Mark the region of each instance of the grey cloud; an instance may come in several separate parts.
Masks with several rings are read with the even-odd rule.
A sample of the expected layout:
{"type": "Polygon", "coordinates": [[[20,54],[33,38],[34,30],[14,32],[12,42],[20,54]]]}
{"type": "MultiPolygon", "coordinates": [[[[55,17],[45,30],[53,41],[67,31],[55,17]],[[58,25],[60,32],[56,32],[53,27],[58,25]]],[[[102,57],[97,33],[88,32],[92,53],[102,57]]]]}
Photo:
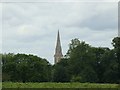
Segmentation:
{"type": "Polygon", "coordinates": [[[117,30],[115,29],[116,19],[116,11],[113,11],[117,8],[115,7],[111,8],[110,6],[109,8],[109,3],[104,5],[103,4],[95,3],[90,3],[86,5],[86,3],[27,3],[7,3],[9,4],[4,3],[3,8],[3,16],[4,14],[3,21],[3,41],[4,39],[3,48],[3,52],[25,53],[29,53],[36,54],[41,57],[47,58],[52,64],[53,62],[53,58],[56,41],[56,37],[58,29],[60,30],[61,41],[64,55],[67,51],[70,40],[74,38],[80,38],[80,40],[84,40],[88,42],[93,46],[104,46],[106,43],[106,46],[111,47],[110,41],[109,40],[114,37],[117,30]],[[106,21],[104,20],[104,25],[102,21],[101,20],[108,18],[106,21]],[[90,12],[88,12],[92,10],[96,11],[94,13],[90,12]],[[102,6],[108,5],[107,9],[102,6]]]}
{"type": "MultiPolygon", "coordinates": [[[[96,8],[96,12],[95,10],[91,10],[87,12],[89,13],[87,14],[96,13],[94,14],[88,18],[85,18],[85,19],[81,21],[80,19],[76,20],[76,22],[72,22],[72,23],[65,26],[70,27],[75,27],[84,28],[88,28],[92,30],[107,30],[116,29],[117,31],[117,24],[118,26],[117,22],[118,24],[117,8],[114,4],[113,7],[110,9],[104,11],[103,9],[103,12],[99,12],[96,8]]],[[[108,4],[109,7],[111,5],[112,7],[112,4],[108,4]]]]}
{"type": "Polygon", "coordinates": [[[105,15],[106,14],[102,14],[95,16],[94,16],[84,21],[79,24],[77,24],[81,27],[87,27],[94,30],[104,30],[107,29],[105,30],[110,29],[108,30],[113,29],[117,29],[117,18],[115,18],[111,17],[111,14],[113,13],[108,13],[105,15]]]}
{"type": "Polygon", "coordinates": [[[2,13],[1,15],[2,11],[2,4],[0,2],[0,54],[2,51],[2,13]]]}

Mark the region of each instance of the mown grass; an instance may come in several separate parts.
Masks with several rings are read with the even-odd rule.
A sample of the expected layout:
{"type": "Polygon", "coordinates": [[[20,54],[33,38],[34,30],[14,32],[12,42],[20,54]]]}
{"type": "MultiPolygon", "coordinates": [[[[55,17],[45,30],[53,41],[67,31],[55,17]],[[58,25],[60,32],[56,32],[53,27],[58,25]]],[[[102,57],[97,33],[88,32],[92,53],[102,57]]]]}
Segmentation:
{"type": "Polygon", "coordinates": [[[2,88],[120,88],[120,85],[118,84],[103,84],[89,83],[53,83],[49,82],[45,83],[21,83],[15,82],[17,83],[9,82],[3,82],[2,84],[2,88]]]}

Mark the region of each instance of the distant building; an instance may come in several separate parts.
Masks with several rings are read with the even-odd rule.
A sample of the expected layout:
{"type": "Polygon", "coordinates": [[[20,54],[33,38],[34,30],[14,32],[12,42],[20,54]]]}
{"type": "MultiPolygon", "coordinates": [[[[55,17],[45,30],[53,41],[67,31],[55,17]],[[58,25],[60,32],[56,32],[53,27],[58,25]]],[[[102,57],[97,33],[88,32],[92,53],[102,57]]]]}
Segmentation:
{"type": "Polygon", "coordinates": [[[59,31],[58,29],[57,41],[55,50],[54,61],[55,64],[59,62],[63,56],[62,51],[60,39],[59,31]]]}

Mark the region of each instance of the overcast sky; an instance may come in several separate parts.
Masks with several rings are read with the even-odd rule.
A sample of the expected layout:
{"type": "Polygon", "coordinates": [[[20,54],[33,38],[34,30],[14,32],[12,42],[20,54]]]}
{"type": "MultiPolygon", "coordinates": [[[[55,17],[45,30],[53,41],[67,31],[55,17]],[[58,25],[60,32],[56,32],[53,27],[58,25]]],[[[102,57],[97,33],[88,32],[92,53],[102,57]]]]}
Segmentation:
{"type": "MultiPolygon", "coordinates": [[[[62,48],[63,54],[65,55],[68,49],[68,43],[69,45],[71,39],[78,38],[80,39],[78,40],[85,41],[89,44],[93,46],[100,47],[107,47],[112,48],[111,41],[116,35],[117,37],[118,30],[117,26],[118,16],[118,3],[116,2],[70,2],[66,1],[68,2],[47,2],[27,3],[14,3],[16,2],[10,3],[2,3],[2,17],[0,20],[2,19],[2,22],[0,22],[0,25],[2,25],[2,37],[0,37],[0,39],[4,42],[0,42],[0,44],[2,43],[2,52],[5,53],[11,52],[12,53],[22,53],[38,55],[40,57],[45,58],[51,63],[55,62],[54,61],[54,57],[53,59],[56,44],[57,34],[58,28],[60,32],[60,33],[62,48]]],[[[1,5],[0,3],[0,7],[1,9],[1,5]]]]}

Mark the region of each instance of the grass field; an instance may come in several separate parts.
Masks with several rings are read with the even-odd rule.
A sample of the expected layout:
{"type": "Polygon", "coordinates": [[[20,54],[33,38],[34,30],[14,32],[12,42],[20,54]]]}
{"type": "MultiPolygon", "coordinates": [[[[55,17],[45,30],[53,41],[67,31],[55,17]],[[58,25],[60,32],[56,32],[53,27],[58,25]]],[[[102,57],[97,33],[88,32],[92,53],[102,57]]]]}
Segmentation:
{"type": "Polygon", "coordinates": [[[20,83],[16,82],[18,83],[8,82],[3,82],[2,84],[2,88],[120,88],[120,85],[118,84],[103,84],[89,83],[50,83],[52,82],[46,83],[20,83]]]}

